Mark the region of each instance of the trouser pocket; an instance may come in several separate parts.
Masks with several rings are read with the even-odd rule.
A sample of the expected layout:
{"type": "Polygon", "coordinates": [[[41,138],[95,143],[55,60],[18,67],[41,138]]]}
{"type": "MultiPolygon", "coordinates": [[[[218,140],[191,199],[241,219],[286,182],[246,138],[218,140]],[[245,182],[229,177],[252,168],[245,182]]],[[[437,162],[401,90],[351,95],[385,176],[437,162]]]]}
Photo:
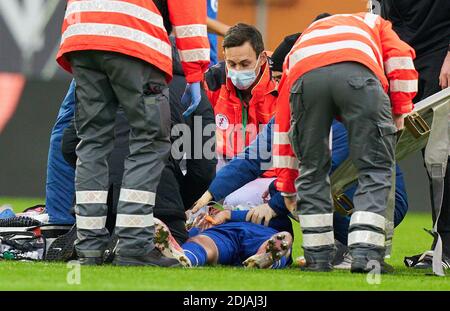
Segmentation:
{"type": "Polygon", "coordinates": [[[395,148],[397,128],[393,124],[389,122],[380,122],[376,124],[378,131],[378,137],[379,141],[376,152],[375,158],[375,162],[378,163],[395,162],[395,148]]]}
{"type": "Polygon", "coordinates": [[[169,137],[171,125],[170,109],[168,91],[166,87],[161,93],[155,94],[150,94],[144,95],[143,100],[145,115],[145,119],[149,130],[153,131],[157,131],[157,137],[169,137]]]}

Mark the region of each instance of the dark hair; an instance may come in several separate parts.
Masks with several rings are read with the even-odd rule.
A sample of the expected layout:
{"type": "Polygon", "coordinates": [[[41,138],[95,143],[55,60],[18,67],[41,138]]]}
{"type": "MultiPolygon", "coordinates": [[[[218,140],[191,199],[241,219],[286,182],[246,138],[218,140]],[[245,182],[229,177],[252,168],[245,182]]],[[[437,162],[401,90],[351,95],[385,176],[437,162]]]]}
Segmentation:
{"type": "Polygon", "coordinates": [[[314,22],[321,19],[331,16],[331,14],[324,12],[326,13],[322,13],[316,16],[313,21],[314,22]]]}
{"type": "Polygon", "coordinates": [[[258,56],[264,51],[264,45],[261,33],[253,26],[246,24],[242,23],[238,23],[230,28],[226,33],[222,45],[223,49],[241,46],[248,41],[258,56]]]}
{"type": "Polygon", "coordinates": [[[276,48],[271,57],[270,57],[272,61],[271,65],[271,69],[274,71],[280,71],[281,73],[283,64],[285,58],[292,48],[299,37],[300,37],[301,33],[294,33],[296,34],[289,35],[284,38],[283,42],[281,42],[279,46],[276,48]]]}
{"type": "Polygon", "coordinates": [[[163,19],[165,29],[169,35],[172,31],[172,25],[170,21],[169,14],[168,5],[167,0],[152,0],[159,11],[163,19]]]}

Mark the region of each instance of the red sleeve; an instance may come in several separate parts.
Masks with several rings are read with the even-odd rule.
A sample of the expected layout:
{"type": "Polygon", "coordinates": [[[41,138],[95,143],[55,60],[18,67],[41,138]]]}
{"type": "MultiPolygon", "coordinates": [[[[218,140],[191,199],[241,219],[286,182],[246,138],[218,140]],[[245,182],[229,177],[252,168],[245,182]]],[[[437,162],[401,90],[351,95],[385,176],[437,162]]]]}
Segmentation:
{"type": "Polygon", "coordinates": [[[298,161],[291,148],[290,142],[288,137],[288,133],[290,128],[290,121],[289,90],[288,83],[286,83],[286,77],[283,75],[282,81],[280,83],[278,100],[276,106],[273,146],[273,165],[276,170],[277,179],[276,182],[276,189],[282,192],[292,193],[296,192],[294,182],[298,175],[298,161]]]}
{"type": "Polygon", "coordinates": [[[177,49],[179,50],[181,62],[186,78],[187,82],[198,82],[203,80],[203,74],[208,69],[210,58],[210,51],[206,25],[207,11],[207,7],[206,0],[168,0],[168,5],[170,21],[172,23],[175,36],[177,49]]]}
{"type": "Polygon", "coordinates": [[[391,101],[393,113],[398,114],[403,114],[412,111],[413,107],[413,99],[417,92],[418,74],[414,66],[413,60],[415,57],[415,50],[399,38],[397,34],[393,30],[390,22],[380,18],[381,22],[380,25],[381,29],[380,34],[383,57],[384,61],[385,73],[389,81],[389,93],[391,101]]]}

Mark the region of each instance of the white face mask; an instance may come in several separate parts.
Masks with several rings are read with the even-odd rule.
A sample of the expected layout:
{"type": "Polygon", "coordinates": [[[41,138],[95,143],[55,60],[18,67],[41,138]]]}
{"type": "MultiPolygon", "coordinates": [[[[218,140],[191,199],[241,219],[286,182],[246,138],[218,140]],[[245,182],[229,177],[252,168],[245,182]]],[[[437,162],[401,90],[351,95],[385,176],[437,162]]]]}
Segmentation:
{"type": "Polygon", "coordinates": [[[259,73],[260,69],[259,69],[257,74],[255,71],[258,66],[260,58],[258,56],[258,59],[254,68],[253,69],[243,70],[236,70],[230,69],[227,65],[227,74],[228,78],[230,78],[234,86],[240,90],[245,90],[249,88],[256,80],[259,73]]]}

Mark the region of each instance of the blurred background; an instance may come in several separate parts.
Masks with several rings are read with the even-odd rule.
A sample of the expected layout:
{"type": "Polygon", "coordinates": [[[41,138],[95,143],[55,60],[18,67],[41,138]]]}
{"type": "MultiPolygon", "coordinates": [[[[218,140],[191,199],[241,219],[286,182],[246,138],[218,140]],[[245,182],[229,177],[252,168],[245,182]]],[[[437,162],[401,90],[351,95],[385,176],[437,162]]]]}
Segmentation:
{"type": "MultiPolygon", "coordinates": [[[[59,69],[55,61],[55,56],[59,45],[61,24],[64,16],[66,0],[0,0],[0,196],[15,197],[34,197],[43,198],[45,194],[46,165],[50,132],[56,118],[59,107],[69,85],[71,76],[59,69]]],[[[333,14],[367,11],[367,1],[363,0],[209,0],[212,7],[218,10],[218,20],[229,25],[239,22],[243,22],[255,25],[262,33],[266,44],[266,49],[273,51],[286,35],[301,31],[319,14],[325,12],[333,14]]],[[[415,154],[401,163],[406,179],[411,210],[429,210],[429,196],[428,185],[420,154],[415,154]]],[[[219,47],[219,58],[222,53],[219,47]]]]}

